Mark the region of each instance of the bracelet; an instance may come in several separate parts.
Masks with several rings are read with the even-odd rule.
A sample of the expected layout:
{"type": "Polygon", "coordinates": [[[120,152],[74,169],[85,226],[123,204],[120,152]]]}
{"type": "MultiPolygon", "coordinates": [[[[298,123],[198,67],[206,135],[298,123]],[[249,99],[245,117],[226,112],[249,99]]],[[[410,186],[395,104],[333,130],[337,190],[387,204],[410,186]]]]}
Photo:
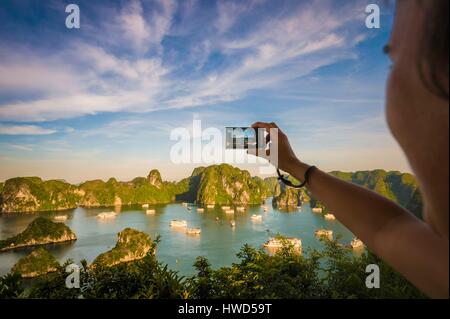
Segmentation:
{"type": "Polygon", "coordinates": [[[297,188],[302,188],[307,184],[309,183],[310,174],[318,167],[314,166],[310,166],[305,172],[303,181],[301,184],[297,185],[293,184],[288,178],[290,176],[284,175],[283,176],[278,168],[277,169],[278,179],[286,185],[290,187],[297,188]]]}

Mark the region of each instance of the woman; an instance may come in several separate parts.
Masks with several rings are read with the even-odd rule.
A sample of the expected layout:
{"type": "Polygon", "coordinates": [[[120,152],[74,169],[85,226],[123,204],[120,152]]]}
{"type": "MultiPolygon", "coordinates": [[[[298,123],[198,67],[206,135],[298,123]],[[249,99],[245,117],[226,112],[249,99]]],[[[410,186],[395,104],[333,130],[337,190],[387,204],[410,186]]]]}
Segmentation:
{"type": "MultiPolygon", "coordinates": [[[[429,296],[439,298],[448,298],[449,294],[449,98],[448,90],[449,68],[448,56],[449,52],[449,0],[421,1],[399,0],[391,39],[385,50],[392,60],[392,68],[387,87],[386,113],[388,124],[393,135],[400,145],[406,155],[418,181],[424,202],[424,222],[395,203],[371,191],[336,178],[318,169],[308,171],[306,185],[313,195],[332,211],[339,220],[344,224],[376,254],[388,263],[429,296]]],[[[278,167],[301,181],[305,180],[305,174],[310,166],[296,157],[285,134],[278,129],[278,167]]],[[[267,129],[278,127],[273,123],[256,122],[252,127],[267,129]]],[[[267,158],[267,154],[257,154],[267,158]]]]}

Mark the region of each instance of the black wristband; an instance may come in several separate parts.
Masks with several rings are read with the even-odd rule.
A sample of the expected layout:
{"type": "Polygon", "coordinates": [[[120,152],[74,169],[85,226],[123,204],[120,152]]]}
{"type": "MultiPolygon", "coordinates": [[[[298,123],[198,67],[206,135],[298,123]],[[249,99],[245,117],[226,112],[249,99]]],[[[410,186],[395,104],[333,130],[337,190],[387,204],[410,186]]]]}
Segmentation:
{"type": "Polygon", "coordinates": [[[293,184],[289,179],[288,181],[288,176],[282,175],[279,169],[277,168],[278,179],[286,185],[290,187],[297,188],[302,188],[308,184],[309,182],[310,174],[318,167],[314,166],[310,166],[305,172],[303,181],[301,184],[297,185],[293,184]]]}

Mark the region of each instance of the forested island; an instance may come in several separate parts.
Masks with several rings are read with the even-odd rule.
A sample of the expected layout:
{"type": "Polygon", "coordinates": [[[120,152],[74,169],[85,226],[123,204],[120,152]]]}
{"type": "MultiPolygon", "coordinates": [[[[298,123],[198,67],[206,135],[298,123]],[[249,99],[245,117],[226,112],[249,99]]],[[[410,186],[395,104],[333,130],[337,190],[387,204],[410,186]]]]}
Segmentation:
{"type": "MultiPolygon", "coordinates": [[[[126,182],[121,182],[112,177],[107,181],[97,180],[87,181],[79,185],[73,185],[61,180],[54,180],[44,181],[38,177],[21,177],[9,179],[0,185],[1,213],[52,211],[71,209],[78,207],[100,207],[149,204],[166,204],[179,201],[191,202],[203,205],[255,205],[260,204],[269,197],[274,196],[273,204],[282,209],[300,206],[302,202],[311,201],[312,207],[321,205],[309,193],[306,189],[299,190],[280,186],[275,176],[264,179],[250,176],[250,172],[225,164],[196,168],[190,176],[178,182],[163,181],[160,172],[154,169],[145,177],[138,177],[126,182]]],[[[330,172],[335,176],[368,188],[394,201],[407,208],[419,217],[422,209],[422,202],[415,178],[410,174],[393,171],[389,172],[382,170],[346,172],[330,172]]]]}

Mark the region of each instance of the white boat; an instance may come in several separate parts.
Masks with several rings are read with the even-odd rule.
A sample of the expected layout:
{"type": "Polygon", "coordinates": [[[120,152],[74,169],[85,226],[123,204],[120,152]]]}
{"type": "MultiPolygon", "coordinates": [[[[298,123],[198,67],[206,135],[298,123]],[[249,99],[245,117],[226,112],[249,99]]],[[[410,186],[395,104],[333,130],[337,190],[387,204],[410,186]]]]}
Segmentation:
{"type": "Polygon", "coordinates": [[[201,229],[199,228],[188,228],[186,232],[187,234],[192,235],[197,235],[201,234],[201,229]]]}
{"type": "Polygon", "coordinates": [[[355,249],[360,248],[364,246],[364,243],[360,240],[356,238],[354,238],[351,242],[350,244],[353,249],[355,249]]]}
{"type": "Polygon", "coordinates": [[[149,204],[142,204],[142,208],[148,208],[149,206],[149,204]]]}
{"type": "Polygon", "coordinates": [[[283,245],[288,244],[292,245],[297,249],[302,247],[302,243],[301,239],[297,238],[271,238],[262,246],[269,248],[274,248],[278,249],[283,247],[283,245]]]}
{"type": "Polygon", "coordinates": [[[187,207],[188,205],[188,203],[184,202],[180,204],[184,207],[187,207]]]}
{"type": "Polygon", "coordinates": [[[323,211],[323,209],[321,208],[314,207],[316,208],[312,208],[312,212],[315,213],[322,213],[323,211]]]}
{"type": "Polygon", "coordinates": [[[189,211],[192,211],[192,208],[191,207],[187,207],[188,212],[189,211]]]}
{"type": "Polygon", "coordinates": [[[337,218],[332,214],[325,214],[324,217],[326,220],[334,220],[337,218]]]}
{"type": "Polygon", "coordinates": [[[320,229],[316,231],[315,232],[316,237],[321,237],[332,238],[333,234],[333,232],[332,230],[320,229]]]}
{"type": "Polygon", "coordinates": [[[227,209],[229,210],[225,210],[225,213],[228,214],[233,214],[236,212],[232,209],[227,209]]]}
{"type": "Polygon", "coordinates": [[[55,216],[54,219],[56,221],[66,221],[68,219],[67,215],[57,215],[59,216],[55,216]]]}
{"type": "Polygon", "coordinates": [[[234,228],[236,224],[234,220],[233,220],[231,222],[230,220],[230,225],[233,229],[234,228]]]}
{"type": "Polygon", "coordinates": [[[226,211],[232,209],[228,206],[222,206],[222,208],[221,206],[222,210],[226,211]]]}
{"type": "Polygon", "coordinates": [[[197,212],[202,213],[204,212],[204,208],[197,208],[197,212]]]}
{"type": "Polygon", "coordinates": [[[253,214],[251,217],[252,220],[255,221],[261,221],[262,219],[262,215],[257,215],[253,214]]]}
{"type": "Polygon", "coordinates": [[[207,207],[207,209],[211,209],[215,208],[215,205],[211,204],[209,204],[205,207],[207,207]]]}
{"type": "Polygon", "coordinates": [[[237,207],[236,206],[236,211],[243,212],[245,211],[245,207],[241,206],[237,207]]]}
{"type": "Polygon", "coordinates": [[[108,219],[115,218],[117,214],[114,212],[102,212],[97,215],[98,218],[103,219],[108,219]]]}
{"type": "Polygon", "coordinates": [[[148,209],[147,211],[146,209],[146,214],[149,215],[153,215],[157,212],[153,209],[148,209]]]}
{"type": "Polygon", "coordinates": [[[185,220],[172,220],[170,223],[170,227],[175,227],[180,228],[187,227],[187,221],[185,220]]]}

